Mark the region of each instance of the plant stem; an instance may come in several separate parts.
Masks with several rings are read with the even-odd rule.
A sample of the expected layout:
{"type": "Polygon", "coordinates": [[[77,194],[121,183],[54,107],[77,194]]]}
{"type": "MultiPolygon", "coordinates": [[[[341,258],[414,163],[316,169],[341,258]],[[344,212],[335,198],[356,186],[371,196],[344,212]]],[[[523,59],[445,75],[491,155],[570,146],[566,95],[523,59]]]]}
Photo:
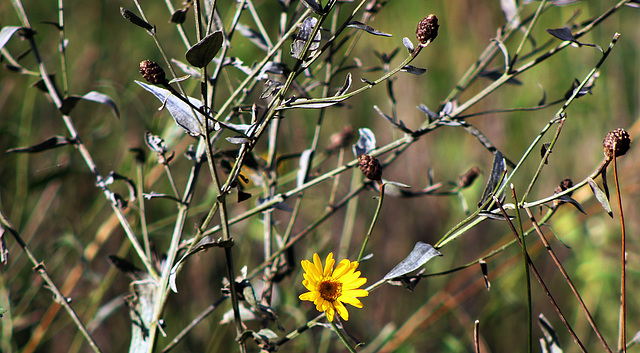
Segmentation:
{"type": "MultiPolygon", "coordinates": [[[[351,346],[344,335],[340,330],[335,323],[336,322],[331,321],[331,325],[338,336],[346,348],[352,353],[356,353],[355,349],[352,347],[351,346]]],[[[334,314],[337,315],[337,314],[338,313],[334,314]]]]}
{"type": "MultiPolygon", "coordinates": [[[[626,289],[626,229],[619,185],[617,166],[615,153],[614,151],[613,164],[613,169],[618,206],[620,214],[621,232],[621,297],[620,320],[620,332],[618,346],[618,351],[626,352],[627,333],[626,332],[626,314],[627,310],[626,289]]],[[[616,150],[614,145],[613,151],[616,150]]]]}
{"type": "Polygon", "coordinates": [[[357,259],[356,262],[360,262],[364,254],[365,249],[369,241],[375,225],[380,213],[383,201],[385,184],[381,181],[375,181],[379,186],[380,191],[378,200],[378,204],[376,210],[369,228],[357,259]]]}

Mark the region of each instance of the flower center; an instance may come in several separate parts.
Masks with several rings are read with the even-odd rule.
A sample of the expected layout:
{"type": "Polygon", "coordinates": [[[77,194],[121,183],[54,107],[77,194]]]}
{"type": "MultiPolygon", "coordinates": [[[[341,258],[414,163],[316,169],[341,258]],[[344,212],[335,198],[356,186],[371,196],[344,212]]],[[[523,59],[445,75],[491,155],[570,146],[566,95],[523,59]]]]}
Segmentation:
{"type": "Polygon", "coordinates": [[[336,300],[341,294],[342,287],[342,283],[331,278],[327,278],[320,283],[318,287],[318,290],[322,298],[328,301],[332,302],[336,300]]]}

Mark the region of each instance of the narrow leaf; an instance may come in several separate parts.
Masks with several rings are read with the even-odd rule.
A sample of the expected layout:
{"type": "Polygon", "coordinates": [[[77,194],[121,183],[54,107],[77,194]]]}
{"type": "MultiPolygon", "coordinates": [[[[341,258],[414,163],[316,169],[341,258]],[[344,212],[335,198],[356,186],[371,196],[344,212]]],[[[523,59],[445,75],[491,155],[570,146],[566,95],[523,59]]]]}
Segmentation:
{"type": "Polygon", "coordinates": [[[348,73],[346,77],[344,85],[342,86],[340,90],[338,90],[334,96],[335,97],[341,96],[347,92],[347,91],[350,87],[352,83],[352,77],[351,73],[348,73]]]}
{"type": "Polygon", "coordinates": [[[154,31],[154,27],[144,20],[132,12],[122,7],[121,6],[120,11],[122,16],[130,22],[137,26],[142,28],[148,31],[154,31]]]}
{"type": "Polygon", "coordinates": [[[390,271],[384,278],[386,280],[398,277],[406,274],[418,269],[435,256],[442,256],[442,254],[436,250],[430,245],[423,242],[417,242],[410,254],[401,262],[390,271]]]}
{"type": "Polygon", "coordinates": [[[284,102],[275,109],[277,110],[281,110],[297,108],[316,109],[320,109],[329,107],[337,104],[347,99],[349,97],[341,97],[339,98],[331,97],[315,99],[311,99],[297,98],[293,97],[284,102]]]}
{"type": "Polygon", "coordinates": [[[553,36],[564,41],[568,41],[573,43],[579,46],[586,46],[599,48],[602,51],[597,45],[593,44],[579,42],[575,36],[571,32],[570,28],[564,27],[565,28],[551,29],[547,29],[546,31],[553,36]]]}
{"type": "Polygon", "coordinates": [[[198,68],[205,67],[208,63],[212,61],[215,56],[221,48],[223,43],[223,36],[221,31],[216,31],[207,36],[193,46],[187,51],[186,56],[187,61],[192,65],[198,68]]]}
{"type": "Polygon", "coordinates": [[[373,28],[361,22],[357,21],[350,21],[347,27],[350,27],[360,29],[365,31],[371,34],[375,35],[388,37],[392,37],[392,35],[381,31],[376,30],[373,28]]]}
{"type": "Polygon", "coordinates": [[[309,168],[310,170],[311,159],[313,155],[313,149],[304,150],[300,156],[299,163],[299,169],[297,175],[297,187],[299,188],[306,182],[306,178],[308,174],[309,168]]]}
{"type": "Polygon", "coordinates": [[[479,262],[481,269],[482,274],[484,279],[486,289],[489,290],[490,290],[491,284],[488,277],[488,268],[486,263],[484,260],[480,260],[479,262]]]}
{"type": "Polygon", "coordinates": [[[323,15],[325,13],[324,12],[320,4],[315,0],[302,0],[302,3],[313,12],[319,15],[323,15]]]}
{"type": "Polygon", "coordinates": [[[401,71],[409,73],[420,76],[426,72],[426,69],[417,67],[410,65],[405,65],[401,70],[401,71]]]}
{"type": "Polygon", "coordinates": [[[573,35],[571,32],[570,28],[566,27],[562,28],[554,29],[547,29],[546,31],[553,36],[561,40],[566,41],[577,43],[577,39],[573,35]]]}
{"type": "Polygon", "coordinates": [[[249,139],[243,136],[236,136],[232,137],[229,137],[225,138],[227,141],[233,144],[240,144],[249,143],[250,141],[249,139]]]}
{"type": "Polygon", "coordinates": [[[593,179],[589,177],[587,180],[588,183],[591,188],[594,195],[603,208],[609,215],[609,216],[613,218],[613,215],[610,204],[605,193],[601,190],[593,179]]]}
{"type": "Polygon", "coordinates": [[[114,101],[108,96],[104,94],[94,91],[88,93],[83,96],[70,96],[64,99],[62,107],[60,109],[61,113],[66,115],[70,114],[73,109],[79,101],[83,100],[90,101],[98,103],[107,105],[112,111],[117,118],[119,118],[119,111],[114,101]]]}
{"type": "Polygon", "coordinates": [[[4,26],[0,32],[0,49],[2,49],[10,39],[16,31],[17,31],[22,27],[14,26],[4,26]]]}
{"type": "Polygon", "coordinates": [[[544,337],[540,339],[541,348],[543,352],[554,353],[562,353],[563,351],[559,343],[559,339],[555,331],[552,326],[548,321],[543,314],[540,314],[538,318],[538,323],[543,333],[544,337]]]}
{"type": "MultiPolygon", "coordinates": [[[[498,187],[503,176],[506,171],[506,162],[501,152],[496,150],[491,174],[483,192],[483,195],[481,199],[478,204],[479,207],[483,204],[491,197],[498,187]]],[[[503,195],[499,199],[503,198],[505,196],[503,195]]]]}
{"type": "Polygon", "coordinates": [[[401,121],[396,122],[394,119],[383,112],[380,109],[377,105],[374,105],[374,110],[381,116],[391,124],[402,131],[408,134],[412,134],[413,132],[405,126],[403,122],[401,121]]]}
{"type": "Polygon", "coordinates": [[[582,213],[586,215],[587,214],[581,205],[578,201],[572,198],[568,195],[564,195],[558,198],[559,203],[560,202],[564,202],[572,204],[575,207],[582,213]]]}
{"type": "Polygon", "coordinates": [[[54,136],[41,143],[32,146],[26,147],[15,148],[7,150],[6,153],[36,153],[52,149],[66,145],[75,143],[74,139],[70,139],[62,136],[54,136]]]}

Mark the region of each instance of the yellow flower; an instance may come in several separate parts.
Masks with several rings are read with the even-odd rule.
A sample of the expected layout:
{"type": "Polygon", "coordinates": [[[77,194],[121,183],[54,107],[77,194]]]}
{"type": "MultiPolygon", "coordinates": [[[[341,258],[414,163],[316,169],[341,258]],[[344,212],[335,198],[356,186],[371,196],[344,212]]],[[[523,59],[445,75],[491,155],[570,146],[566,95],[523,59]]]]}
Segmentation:
{"type": "Polygon", "coordinates": [[[368,291],[358,288],[366,283],[366,278],[360,278],[361,271],[355,271],[358,266],[358,262],[352,262],[346,259],[342,260],[334,270],[335,261],[332,252],[327,256],[324,269],[319,255],[316,253],[313,257],[313,263],[307,260],[302,260],[301,264],[305,272],[304,275],[303,285],[310,291],[300,295],[299,300],[313,301],[318,311],[325,312],[329,321],[333,321],[336,311],[346,322],[350,316],[343,302],[358,308],[362,308],[363,305],[357,297],[364,297],[368,296],[368,291]]]}

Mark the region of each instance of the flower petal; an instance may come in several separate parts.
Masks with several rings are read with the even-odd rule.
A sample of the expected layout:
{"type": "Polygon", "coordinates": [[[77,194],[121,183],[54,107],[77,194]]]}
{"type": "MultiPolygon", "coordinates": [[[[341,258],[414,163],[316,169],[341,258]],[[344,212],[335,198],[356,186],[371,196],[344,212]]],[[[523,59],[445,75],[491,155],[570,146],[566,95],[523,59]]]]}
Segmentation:
{"type": "Polygon", "coordinates": [[[327,277],[332,275],[334,264],[335,266],[335,261],[333,258],[333,253],[329,253],[326,259],[326,261],[324,271],[323,273],[324,277],[327,277]]]}
{"type": "Polygon", "coordinates": [[[361,308],[364,306],[363,305],[360,301],[360,300],[354,297],[341,296],[338,300],[341,302],[352,305],[353,306],[357,308],[361,308]]]}
{"type": "Polygon", "coordinates": [[[300,295],[299,298],[301,300],[311,301],[315,301],[319,295],[319,293],[315,292],[308,292],[300,295]]]}
{"type": "Polygon", "coordinates": [[[349,314],[345,306],[339,301],[335,301],[334,304],[334,306],[339,315],[346,321],[348,321],[349,317],[349,314]]]}
{"type": "Polygon", "coordinates": [[[348,273],[351,268],[350,260],[344,259],[340,261],[340,262],[333,273],[333,278],[338,278],[343,276],[348,273]]]}
{"type": "Polygon", "coordinates": [[[367,280],[366,278],[359,278],[352,280],[348,281],[344,281],[343,287],[343,291],[348,290],[355,289],[365,284],[367,280]]]}
{"type": "Polygon", "coordinates": [[[317,276],[315,277],[317,278],[321,278],[323,275],[323,269],[321,260],[318,254],[316,253],[315,252],[313,256],[314,264],[314,268],[313,275],[317,276]]]}

